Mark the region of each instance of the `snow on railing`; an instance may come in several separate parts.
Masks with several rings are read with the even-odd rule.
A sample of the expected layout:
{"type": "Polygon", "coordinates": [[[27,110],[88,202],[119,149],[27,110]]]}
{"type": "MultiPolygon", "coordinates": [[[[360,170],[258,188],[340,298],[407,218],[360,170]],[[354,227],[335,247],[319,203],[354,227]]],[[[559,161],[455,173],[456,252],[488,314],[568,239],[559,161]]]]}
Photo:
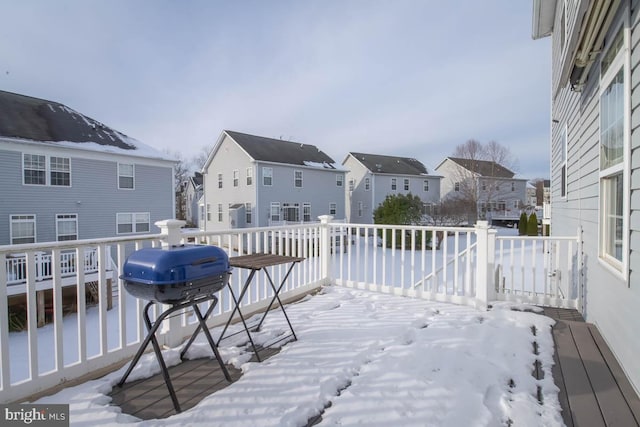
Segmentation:
{"type": "MultiPolygon", "coordinates": [[[[223,248],[230,257],[261,252],[304,257],[304,261],[295,265],[281,295],[283,299],[297,298],[322,285],[333,284],[486,308],[493,300],[547,301],[562,306],[577,306],[581,247],[580,238],[524,238],[499,236],[482,220],[474,227],[436,227],[368,225],[333,222],[331,217],[323,216],[320,223],[203,232],[180,230],[181,221],[170,220],[157,223],[162,234],[90,240],[9,246],[0,246],[0,315],[9,322],[0,322],[0,403],[15,402],[59,384],[131,358],[146,334],[141,314],[145,303],[122,291],[123,282],[117,277],[130,253],[143,247],[192,243],[212,244],[223,248]],[[26,326],[26,332],[10,332],[8,296],[8,274],[15,265],[24,265],[24,290],[25,322],[13,326],[26,326]],[[38,280],[39,262],[42,252],[48,253],[50,269],[52,288],[44,289],[38,280]],[[46,305],[53,322],[45,328],[37,329],[39,304],[46,305]],[[97,294],[97,307],[87,307],[85,295],[89,290],[97,294]],[[15,252],[24,254],[24,264],[12,264],[8,261],[15,252]],[[72,259],[85,259],[85,268],[71,270],[72,259]],[[64,317],[70,304],[77,315],[64,317]],[[116,271],[111,275],[98,266],[108,266],[116,271]],[[96,266],[96,273],[87,273],[86,268],[96,266]],[[109,286],[119,288],[117,293],[109,293],[109,286]],[[538,282],[539,275],[548,278],[548,282],[538,282]],[[107,302],[112,294],[113,309],[107,302]]],[[[176,347],[195,329],[197,323],[189,310],[164,322],[158,337],[161,345],[176,347]]],[[[257,275],[241,303],[246,316],[265,309],[273,291],[262,273],[257,275]]],[[[219,295],[220,300],[209,320],[211,326],[223,324],[234,307],[226,287],[219,295]]],[[[237,293],[250,273],[234,268],[229,284],[237,293]]],[[[269,272],[275,283],[286,275],[286,266],[274,266],[269,272]]],[[[151,315],[156,316],[163,310],[158,303],[151,315]]]]}

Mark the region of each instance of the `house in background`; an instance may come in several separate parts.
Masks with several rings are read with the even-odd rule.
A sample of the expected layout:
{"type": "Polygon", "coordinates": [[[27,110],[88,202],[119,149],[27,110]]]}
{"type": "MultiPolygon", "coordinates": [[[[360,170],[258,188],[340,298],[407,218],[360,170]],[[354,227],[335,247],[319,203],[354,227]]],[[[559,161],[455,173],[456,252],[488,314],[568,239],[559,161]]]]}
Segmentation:
{"type": "Polygon", "coordinates": [[[472,214],[481,219],[489,219],[493,221],[509,221],[518,220],[522,209],[527,203],[527,179],[516,178],[514,172],[495,162],[491,161],[451,157],[447,157],[436,167],[436,171],[443,176],[441,191],[443,200],[448,199],[461,200],[469,204],[472,214]]]}
{"type": "Polygon", "coordinates": [[[200,223],[200,211],[199,204],[203,194],[203,175],[199,172],[195,172],[194,176],[189,177],[186,183],[185,194],[185,218],[187,222],[187,225],[200,228],[199,221],[200,223]]]}
{"type": "Polygon", "coordinates": [[[332,159],[314,145],[269,138],[226,130],[221,133],[203,168],[205,230],[268,226],[291,222],[302,222],[317,221],[318,216],[329,214],[338,220],[345,217],[345,171],[337,167],[332,159]]]}
{"type": "Polygon", "coordinates": [[[551,36],[552,73],[551,84],[552,117],[551,124],[551,234],[562,235],[582,228],[584,257],[583,278],[583,315],[598,328],[636,390],[640,392],[640,313],[640,153],[640,75],[637,71],[640,64],[638,41],[640,37],[640,4],[639,0],[614,2],[534,0],[533,5],[533,39],[551,36]]]}
{"type": "Polygon", "coordinates": [[[420,161],[412,158],[350,152],[342,163],[347,172],[347,188],[346,197],[347,217],[350,223],[373,224],[373,212],[385,199],[389,195],[410,193],[418,197],[422,200],[426,215],[431,213],[431,207],[437,204],[440,200],[440,183],[441,177],[430,173],[420,161]]]}
{"type": "Polygon", "coordinates": [[[175,210],[173,178],[174,161],[157,151],[127,136],[59,103],[8,92],[0,91],[0,193],[3,201],[0,205],[0,245],[95,238],[160,232],[153,222],[173,217],[175,210]]]}

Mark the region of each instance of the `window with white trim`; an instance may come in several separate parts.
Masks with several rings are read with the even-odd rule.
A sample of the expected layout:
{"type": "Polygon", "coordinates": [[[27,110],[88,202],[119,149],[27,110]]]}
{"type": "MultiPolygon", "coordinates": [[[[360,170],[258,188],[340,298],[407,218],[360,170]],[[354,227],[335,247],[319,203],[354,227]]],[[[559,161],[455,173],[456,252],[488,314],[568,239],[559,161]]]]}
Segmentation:
{"type": "Polygon", "coordinates": [[[233,187],[238,187],[239,185],[239,171],[237,170],[233,170],[233,187]]]}
{"type": "Polygon", "coordinates": [[[332,215],[336,215],[337,211],[337,204],[335,203],[330,203],[329,206],[329,214],[332,215]]]}
{"type": "Polygon", "coordinates": [[[340,174],[336,174],[336,186],[341,187],[343,187],[344,179],[344,175],[340,174]]]}
{"type": "Polygon", "coordinates": [[[409,191],[410,185],[410,180],[408,178],[404,178],[404,189],[405,191],[409,191]]]}
{"type": "Polygon", "coordinates": [[[428,192],[429,190],[429,182],[428,180],[424,180],[423,183],[423,190],[424,192],[428,192]]]}
{"type": "Polygon", "coordinates": [[[311,204],[309,203],[304,203],[303,206],[303,221],[306,222],[310,222],[311,220],[311,204]]]}
{"type": "Polygon", "coordinates": [[[391,178],[391,190],[394,190],[394,192],[397,188],[397,179],[395,178],[391,178]]]}
{"type": "Polygon", "coordinates": [[[150,213],[141,212],[141,213],[116,213],[117,230],[117,234],[146,233],[150,231],[150,213]]]}
{"type": "Polygon", "coordinates": [[[263,186],[272,186],[273,182],[273,168],[269,167],[263,167],[262,170],[263,186]]]}
{"type": "Polygon", "coordinates": [[[364,181],[365,181],[365,191],[369,191],[370,189],[370,178],[368,177],[366,177],[364,181]]]}
{"type": "Polygon", "coordinates": [[[454,185],[454,191],[459,192],[460,190],[460,182],[455,182],[454,185]]]}
{"type": "Polygon", "coordinates": [[[206,208],[207,221],[211,221],[211,205],[207,203],[206,208]]]}
{"type": "Polygon", "coordinates": [[[285,221],[296,222],[300,222],[300,203],[294,203],[292,204],[288,203],[282,203],[283,219],[285,221]]]}
{"type": "Polygon", "coordinates": [[[354,179],[350,179],[349,182],[349,191],[353,191],[355,186],[355,181],[354,179]]]}
{"type": "Polygon", "coordinates": [[[270,207],[270,220],[273,222],[279,222],[280,220],[280,203],[278,202],[271,202],[270,207]]]}
{"type": "Polygon", "coordinates": [[[246,167],[246,182],[247,186],[248,186],[252,185],[253,175],[253,169],[252,167],[248,167],[247,169],[246,167]]]}
{"type": "Polygon", "coordinates": [[[29,185],[46,185],[46,157],[43,155],[23,154],[23,183],[29,185]]]}
{"type": "Polygon", "coordinates": [[[118,189],[135,189],[135,168],[133,164],[118,163],[118,189]]]}
{"type": "Polygon", "coordinates": [[[218,222],[222,222],[223,220],[223,206],[220,202],[217,206],[217,216],[218,222]]]}
{"type": "Polygon", "coordinates": [[[245,212],[246,216],[245,220],[247,224],[251,224],[252,222],[252,207],[251,203],[247,202],[246,204],[245,202],[245,212]]]}
{"type": "Polygon", "coordinates": [[[49,156],[33,154],[29,154],[23,153],[23,184],[29,185],[71,186],[71,159],[66,157],[49,156]]]}
{"type": "Polygon", "coordinates": [[[298,188],[302,188],[303,186],[303,172],[300,170],[295,170],[294,173],[294,187],[298,188]]]}
{"type": "Polygon", "coordinates": [[[57,241],[78,240],[78,219],[77,214],[56,214],[56,231],[57,241]]]}
{"type": "Polygon", "coordinates": [[[218,173],[217,175],[218,187],[220,189],[224,188],[223,187],[223,175],[222,173],[218,173]]]}
{"type": "Polygon", "coordinates": [[[36,215],[10,215],[10,240],[11,244],[19,244],[36,243],[36,215]]]}
{"type": "Polygon", "coordinates": [[[625,166],[628,149],[628,119],[630,115],[628,97],[628,50],[624,26],[622,26],[609,44],[601,62],[600,101],[600,204],[600,256],[616,269],[622,271],[625,267],[627,255],[626,250],[627,246],[626,231],[628,226],[625,211],[627,188],[625,166]]]}
{"type": "Polygon", "coordinates": [[[359,201],[357,205],[357,209],[358,217],[362,217],[363,215],[363,202],[359,201]]]}

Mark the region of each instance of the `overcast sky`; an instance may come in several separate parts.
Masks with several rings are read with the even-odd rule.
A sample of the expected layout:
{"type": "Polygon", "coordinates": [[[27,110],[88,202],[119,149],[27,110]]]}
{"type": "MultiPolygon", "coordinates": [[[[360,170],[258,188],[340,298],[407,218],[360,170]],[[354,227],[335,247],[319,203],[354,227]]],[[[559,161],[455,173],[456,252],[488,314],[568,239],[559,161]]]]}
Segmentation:
{"type": "Polygon", "coordinates": [[[349,151],[416,157],[431,170],[458,145],[472,138],[484,142],[494,140],[509,148],[518,161],[516,171],[525,178],[549,176],[550,82],[550,40],[531,40],[532,0],[438,1],[434,0],[186,1],[0,0],[0,89],[59,102],[160,150],[180,151],[185,158],[192,158],[206,146],[213,146],[223,129],[315,144],[340,164],[349,151]]]}

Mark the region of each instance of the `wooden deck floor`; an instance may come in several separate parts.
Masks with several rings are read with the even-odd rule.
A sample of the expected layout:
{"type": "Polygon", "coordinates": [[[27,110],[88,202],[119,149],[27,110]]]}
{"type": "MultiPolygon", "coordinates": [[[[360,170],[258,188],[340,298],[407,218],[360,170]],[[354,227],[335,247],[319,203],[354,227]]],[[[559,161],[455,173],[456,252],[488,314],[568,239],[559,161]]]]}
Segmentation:
{"type": "Polygon", "coordinates": [[[563,411],[563,420],[568,427],[640,426],[640,400],[627,379],[615,358],[597,329],[593,324],[585,323],[580,314],[575,310],[545,308],[545,315],[557,320],[552,332],[555,344],[553,375],[555,384],[560,388],[559,398],[563,411]]]}
{"type": "MultiPolygon", "coordinates": [[[[557,320],[553,332],[555,347],[553,374],[554,380],[560,390],[559,399],[563,409],[562,416],[567,427],[607,427],[611,426],[640,427],[640,400],[595,326],[585,322],[576,310],[545,308],[544,314],[557,320]]],[[[115,387],[111,394],[112,404],[120,407],[123,413],[130,414],[145,420],[165,418],[175,414],[163,377],[159,374],[149,378],[128,383],[121,388],[115,387]]],[[[190,409],[208,395],[229,386],[215,359],[199,359],[180,363],[168,370],[183,411],[190,409]]],[[[228,366],[233,381],[239,380],[241,371],[228,366]]],[[[276,354],[278,350],[262,350],[259,355],[264,359],[276,354]]],[[[310,420],[309,425],[313,425],[322,418],[310,420]]]]}

